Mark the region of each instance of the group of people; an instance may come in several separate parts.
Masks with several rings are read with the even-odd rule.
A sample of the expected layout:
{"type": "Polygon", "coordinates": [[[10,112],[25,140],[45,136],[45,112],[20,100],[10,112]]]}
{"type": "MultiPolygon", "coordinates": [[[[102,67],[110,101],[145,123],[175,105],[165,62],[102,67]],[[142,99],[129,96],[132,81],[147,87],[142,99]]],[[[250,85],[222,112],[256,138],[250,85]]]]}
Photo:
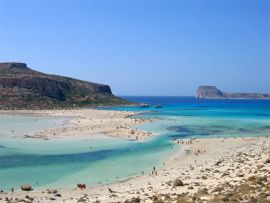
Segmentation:
{"type": "Polygon", "coordinates": [[[172,140],[173,143],[178,144],[188,145],[192,144],[192,141],[194,140],[186,140],[174,138],[172,140]]]}
{"type": "Polygon", "coordinates": [[[154,165],[152,172],[151,173],[152,176],[157,175],[157,171],[154,165]]]}

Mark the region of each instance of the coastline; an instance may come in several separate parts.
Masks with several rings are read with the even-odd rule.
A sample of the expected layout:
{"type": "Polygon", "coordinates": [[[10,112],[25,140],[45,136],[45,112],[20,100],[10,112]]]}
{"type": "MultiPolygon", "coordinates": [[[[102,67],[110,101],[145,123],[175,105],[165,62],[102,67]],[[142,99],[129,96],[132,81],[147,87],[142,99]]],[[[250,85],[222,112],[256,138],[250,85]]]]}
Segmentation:
{"type": "MultiPolygon", "coordinates": [[[[266,163],[270,158],[270,137],[242,137],[240,138],[213,138],[181,139],[182,144],[174,143],[175,151],[171,157],[159,168],[155,168],[155,173],[151,174],[144,174],[122,180],[118,182],[92,187],[88,187],[84,190],[79,190],[75,184],[73,189],[65,188],[59,188],[37,189],[28,192],[22,191],[8,192],[4,190],[1,194],[1,200],[14,200],[19,201],[42,202],[120,202],[154,202],[155,199],[161,202],[176,202],[181,198],[188,202],[194,202],[195,197],[199,200],[208,202],[225,196],[229,193],[252,181],[256,181],[260,179],[263,186],[256,183],[254,187],[256,191],[258,195],[266,191],[257,191],[269,188],[270,179],[270,175],[269,171],[270,163],[266,163]]],[[[133,112],[84,109],[79,110],[17,111],[1,111],[0,113],[29,114],[51,116],[69,116],[74,118],[68,122],[73,125],[67,129],[66,127],[41,131],[31,134],[29,138],[45,139],[56,138],[65,138],[85,135],[89,136],[98,134],[109,135],[117,137],[141,140],[154,134],[141,131],[135,129],[136,126],[154,121],[150,119],[137,119],[132,117],[137,114],[133,112]],[[129,133],[134,128],[134,134],[129,133]]],[[[255,192],[249,188],[250,192],[246,191],[245,199],[249,200],[255,192]]],[[[264,197],[270,199],[270,194],[264,197]]]]}
{"type": "MultiPolygon", "coordinates": [[[[57,202],[114,202],[130,200],[139,198],[141,202],[153,202],[153,197],[166,202],[175,202],[180,198],[185,198],[187,202],[192,202],[192,198],[196,197],[200,200],[206,200],[206,202],[216,199],[225,195],[247,183],[250,184],[259,178],[264,185],[254,185],[257,191],[260,187],[260,191],[265,187],[269,187],[270,178],[269,169],[270,137],[248,137],[246,138],[204,138],[192,140],[192,143],[182,145],[184,148],[178,148],[162,168],[157,168],[157,175],[147,174],[129,178],[126,180],[110,184],[93,187],[88,187],[84,190],[80,190],[74,185],[74,189],[66,189],[54,188],[39,190],[34,190],[29,192],[19,191],[2,193],[2,199],[9,198],[17,198],[17,200],[25,199],[26,195],[33,198],[33,202],[50,202],[54,200],[57,202]],[[198,149],[207,152],[196,154],[198,149]],[[191,152],[188,154],[183,152],[187,150],[191,152]],[[181,181],[175,186],[177,179],[181,181]]],[[[254,196],[253,191],[246,191],[245,198],[247,200],[254,196]]],[[[270,198],[270,194],[264,198],[270,198]]],[[[182,140],[188,142],[191,140],[182,140]]]]}

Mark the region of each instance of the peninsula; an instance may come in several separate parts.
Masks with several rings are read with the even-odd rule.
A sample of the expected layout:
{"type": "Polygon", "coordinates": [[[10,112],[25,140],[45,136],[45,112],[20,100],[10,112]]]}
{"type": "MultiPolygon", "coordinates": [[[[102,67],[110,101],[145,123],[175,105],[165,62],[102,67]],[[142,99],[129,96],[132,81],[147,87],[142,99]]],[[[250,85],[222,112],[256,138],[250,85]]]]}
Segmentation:
{"type": "Polygon", "coordinates": [[[197,90],[197,94],[196,97],[200,99],[270,99],[270,94],[256,93],[230,93],[224,92],[220,90],[215,86],[199,86],[197,90]]]}
{"type": "Polygon", "coordinates": [[[29,68],[25,63],[0,63],[0,109],[8,110],[17,109],[59,109],[79,107],[89,107],[101,105],[119,105],[128,104],[128,102],[113,95],[110,86],[106,85],[89,82],[66,77],[42,73],[29,68]]]}

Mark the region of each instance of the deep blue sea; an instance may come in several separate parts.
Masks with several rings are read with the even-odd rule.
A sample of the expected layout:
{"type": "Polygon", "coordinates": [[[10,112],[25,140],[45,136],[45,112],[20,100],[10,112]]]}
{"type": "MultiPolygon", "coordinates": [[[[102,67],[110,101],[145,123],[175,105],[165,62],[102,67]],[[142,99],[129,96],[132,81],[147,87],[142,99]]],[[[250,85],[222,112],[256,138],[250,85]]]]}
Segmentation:
{"type": "Polygon", "coordinates": [[[246,100],[242,99],[226,100],[220,100],[198,99],[194,97],[122,97],[130,101],[150,104],[150,108],[132,107],[114,107],[113,110],[122,110],[139,111],[142,117],[146,117],[157,118],[161,120],[162,126],[160,130],[164,130],[166,129],[170,131],[170,136],[182,138],[183,137],[217,137],[262,136],[270,135],[270,100],[246,100]],[[162,108],[155,108],[154,105],[162,105],[162,108]]]}
{"type": "Polygon", "coordinates": [[[138,111],[137,117],[148,118],[156,118],[155,122],[135,127],[143,130],[150,131],[160,135],[149,138],[144,142],[137,142],[126,139],[107,137],[97,137],[44,140],[30,139],[24,139],[22,135],[42,129],[61,126],[67,118],[35,117],[19,115],[0,115],[0,189],[8,190],[12,187],[18,188],[23,183],[32,184],[34,188],[41,187],[73,187],[79,182],[83,182],[90,186],[118,181],[145,172],[150,172],[153,166],[159,167],[174,151],[176,146],[172,146],[171,142],[172,138],[221,137],[270,136],[270,100],[211,100],[197,99],[193,97],[122,97],[131,101],[151,104],[149,108],[134,107],[116,107],[104,108],[110,110],[138,111]],[[159,104],[163,108],[154,108],[159,104]]]}

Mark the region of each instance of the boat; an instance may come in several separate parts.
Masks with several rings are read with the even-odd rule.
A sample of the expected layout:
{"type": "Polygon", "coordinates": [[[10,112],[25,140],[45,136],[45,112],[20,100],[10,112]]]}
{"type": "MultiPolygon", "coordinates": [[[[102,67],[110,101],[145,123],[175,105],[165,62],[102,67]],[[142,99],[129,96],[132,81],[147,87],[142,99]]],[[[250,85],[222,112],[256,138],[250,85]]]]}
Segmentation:
{"type": "Polygon", "coordinates": [[[159,105],[155,105],[155,108],[162,108],[162,105],[158,104],[159,105]]]}
{"type": "Polygon", "coordinates": [[[150,105],[145,103],[146,104],[141,104],[140,107],[142,108],[146,108],[150,107],[150,105]]]}

